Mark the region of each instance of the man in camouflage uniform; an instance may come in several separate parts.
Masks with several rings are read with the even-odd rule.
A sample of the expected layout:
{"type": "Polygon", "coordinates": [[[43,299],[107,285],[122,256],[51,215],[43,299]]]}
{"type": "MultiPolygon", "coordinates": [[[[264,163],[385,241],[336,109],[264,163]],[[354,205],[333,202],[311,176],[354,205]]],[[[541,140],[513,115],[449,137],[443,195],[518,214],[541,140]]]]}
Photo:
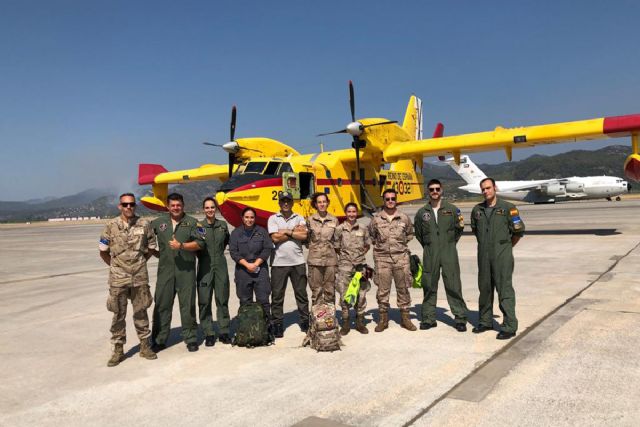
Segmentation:
{"type": "Polygon", "coordinates": [[[118,207],[122,214],[106,224],[99,241],[100,256],[109,267],[109,296],[107,300],[107,309],[114,313],[111,327],[113,351],[107,365],[111,367],[118,365],[125,358],[123,348],[126,341],[126,322],[127,298],[132,302],[134,324],[140,343],[140,356],[150,360],[157,359],[156,355],[151,349],[149,341],[150,334],[147,310],[151,306],[152,299],[148,282],[147,260],[156,250],[156,239],[149,222],[135,215],[135,197],[131,192],[120,195],[118,207]]]}
{"type": "Polygon", "coordinates": [[[203,202],[203,208],[205,212],[205,219],[204,223],[206,249],[198,252],[198,265],[197,278],[199,315],[200,321],[205,337],[205,346],[213,346],[216,339],[212,316],[212,299],[215,294],[216,318],[218,324],[220,341],[225,344],[231,344],[229,333],[230,316],[228,306],[230,290],[227,264],[224,251],[229,242],[230,236],[226,222],[216,219],[215,214],[217,209],[213,198],[207,197],[203,202]]]}
{"type": "Polygon", "coordinates": [[[409,290],[413,280],[410,269],[410,254],[407,243],[414,237],[414,229],[410,219],[407,215],[397,210],[397,192],[392,189],[388,189],[383,192],[384,205],[382,211],[374,215],[369,225],[369,231],[373,244],[373,251],[375,267],[374,283],[378,286],[377,295],[380,318],[374,331],[381,332],[388,327],[389,298],[392,278],[395,283],[397,296],[397,304],[401,312],[401,326],[410,331],[415,331],[416,327],[411,322],[409,309],[411,302],[409,290]]]}
{"type": "MultiPolygon", "coordinates": [[[[363,268],[366,262],[365,256],[370,247],[371,241],[368,228],[357,222],[358,209],[356,203],[348,203],[345,207],[346,220],[336,228],[336,251],[338,251],[338,267],[337,284],[342,312],[342,326],[340,331],[341,335],[349,334],[350,326],[349,305],[344,301],[344,297],[353,276],[359,268],[363,268]]],[[[370,287],[368,279],[362,283],[358,293],[356,308],[356,330],[363,334],[367,334],[368,330],[365,325],[365,314],[367,305],[366,294],[370,287]]]]}
{"type": "Polygon", "coordinates": [[[168,204],[169,214],[157,218],[151,223],[158,240],[159,256],[152,334],[155,344],[154,350],[158,351],[166,348],[166,342],[169,336],[174,300],[177,293],[178,296],[182,328],[182,337],[187,346],[188,351],[193,352],[198,351],[197,336],[196,309],[196,252],[204,248],[204,236],[206,232],[202,224],[192,217],[185,214],[183,197],[179,194],[173,193],[168,196],[168,204]]]}
{"type": "Polygon", "coordinates": [[[460,269],[456,244],[462,235],[464,226],[463,218],[459,209],[454,205],[442,200],[442,186],[439,180],[431,179],[427,186],[429,193],[429,202],[416,213],[414,224],[417,239],[423,247],[423,266],[422,283],[424,295],[420,328],[424,330],[436,327],[436,308],[438,284],[441,270],[447,298],[451,311],[455,318],[457,332],[466,332],[467,313],[468,309],[462,295],[462,290],[460,278],[460,269]]]}
{"type": "Polygon", "coordinates": [[[524,234],[525,226],[516,207],[512,204],[497,198],[495,182],[492,178],[485,178],[480,183],[480,187],[485,200],[473,208],[471,215],[471,226],[478,243],[477,257],[478,261],[478,285],[480,293],[479,300],[479,325],[473,329],[473,333],[480,333],[492,329],[494,289],[498,292],[499,307],[503,314],[503,321],[500,331],[497,335],[496,339],[509,339],[516,335],[518,324],[515,312],[515,294],[512,284],[512,276],[514,267],[513,248],[524,234]]]}

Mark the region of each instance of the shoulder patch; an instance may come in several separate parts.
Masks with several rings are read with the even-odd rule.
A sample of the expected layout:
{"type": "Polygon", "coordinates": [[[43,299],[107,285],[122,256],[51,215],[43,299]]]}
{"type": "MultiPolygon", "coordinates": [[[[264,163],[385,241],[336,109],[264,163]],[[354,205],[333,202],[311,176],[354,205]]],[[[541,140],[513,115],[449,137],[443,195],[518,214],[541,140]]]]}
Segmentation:
{"type": "Polygon", "coordinates": [[[519,213],[518,209],[514,207],[510,209],[510,214],[513,218],[513,216],[518,216],[519,214],[519,213]]]}
{"type": "Polygon", "coordinates": [[[166,231],[167,227],[167,224],[166,223],[162,223],[159,228],[162,232],[166,231]]]}
{"type": "Polygon", "coordinates": [[[422,219],[427,222],[430,221],[431,217],[431,213],[429,211],[425,211],[422,216],[422,219]]]}
{"type": "Polygon", "coordinates": [[[200,224],[199,223],[196,229],[197,232],[200,236],[205,237],[206,235],[206,228],[204,227],[200,224]]]}
{"type": "Polygon", "coordinates": [[[481,219],[481,215],[482,215],[480,210],[476,210],[475,215],[475,219],[477,220],[481,219]]]}

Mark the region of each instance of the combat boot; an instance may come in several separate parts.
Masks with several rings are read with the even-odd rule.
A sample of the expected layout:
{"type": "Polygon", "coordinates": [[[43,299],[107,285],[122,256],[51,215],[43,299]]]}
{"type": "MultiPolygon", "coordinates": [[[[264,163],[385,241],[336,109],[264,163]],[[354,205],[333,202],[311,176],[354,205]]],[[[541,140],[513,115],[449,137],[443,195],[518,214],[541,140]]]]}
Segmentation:
{"type": "Polygon", "coordinates": [[[343,317],[342,322],[342,326],[340,330],[340,335],[344,336],[348,334],[350,331],[350,317],[343,317]]]}
{"type": "Polygon", "coordinates": [[[379,320],[377,325],[375,328],[375,332],[381,332],[388,328],[388,313],[386,312],[380,312],[379,315],[379,320]]]}
{"type": "Polygon", "coordinates": [[[368,330],[365,324],[364,314],[358,314],[356,320],[356,327],[355,329],[362,334],[368,334],[368,330]]]}
{"type": "Polygon", "coordinates": [[[143,339],[140,343],[140,349],[139,353],[140,357],[142,357],[149,360],[153,360],[157,359],[157,354],[152,350],[148,339],[143,339]]]}
{"type": "Polygon", "coordinates": [[[125,358],[123,350],[123,344],[116,344],[115,343],[113,352],[107,364],[108,367],[112,367],[117,366],[120,362],[124,360],[125,358]]]}
{"type": "Polygon", "coordinates": [[[411,322],[409,310],[401,310],[401,327],[406,329],[410,331],[416,331],[417,329],[415,325],[411,322]]]}

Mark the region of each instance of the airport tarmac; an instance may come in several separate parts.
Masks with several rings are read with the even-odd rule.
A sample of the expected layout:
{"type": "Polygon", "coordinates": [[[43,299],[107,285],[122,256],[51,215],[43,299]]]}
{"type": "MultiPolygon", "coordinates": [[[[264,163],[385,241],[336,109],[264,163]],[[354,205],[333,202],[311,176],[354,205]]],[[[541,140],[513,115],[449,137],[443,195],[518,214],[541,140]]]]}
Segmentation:
{"type": "MultiPolygon", "coordinates": [[[[507,342],[495,340],[495,333],[456,332],[441,283],[438,298],[438,327],[428,331],[409,332],[399,327],[399,311],[392,310],[389,330],[373,333],[377,311],[374,285],[369,292],[368,336],[353,331],[343,339],[345,345],[340,352],[320,353],[300,346],[303,336],[295,322],[297,316],[292,290],[289,286],[285,304],[287,330],[274,346],[253,349],[235,348],[218,343],[212,348],[203,347],[191,354],[179,340],[179,315],[176,302],[170,346],[153,362],[138,357],[137,337],[128,315],[128,358],[117,367],[108,368],[110,313],[106,311],[107,269],[97,255],[97,242],[102,226],[98,224],[31,225],[0,227],[0,355],[2,362],[0,389],[0,425],[223,425],[227,426],[348,425],[636,425],[640,420],[640,362],[636,353],[640,339],[640,280],[636,271],[640,260],[640,200],[599,201],[519,207],[528,232],[514,250],[516,260],[514,278],[520,327],[517,338],[507,342]]],[[[463,207],[467,228],[459,244],[463,289],[472,325],[477,322],[476,242],[468,227],[470,206],[463,207]]],[[[423,291],[412,288],[412,316],[416,325],[423,291]]],[[[236,314],[238,305],[232,284],[231,313],[236,314]]],[[[149,263],[153,285],[157,261],[149,263]]],[[[422,253],[415,239],[410,246],[414,253],[422,253]]],[[[496,325],[502,320],[496,303],[496,325]]],[[[412,216],[415,206],[403,209],[412,216]]]]}

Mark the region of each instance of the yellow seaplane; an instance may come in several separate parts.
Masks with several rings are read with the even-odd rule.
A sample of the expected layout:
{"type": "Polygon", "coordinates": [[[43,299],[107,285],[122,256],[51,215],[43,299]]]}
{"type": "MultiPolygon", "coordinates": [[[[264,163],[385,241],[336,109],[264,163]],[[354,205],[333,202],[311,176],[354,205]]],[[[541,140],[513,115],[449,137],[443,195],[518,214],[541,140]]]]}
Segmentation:
{"type": "Polygon", "coordinates": [[[340,219],[344,219],[344,206],[351,201],[357,203],[363,213],[370,212],[382,205],[382,192],[388,188],[396,189],[399,203],[422,199],[424,195],[424,182],[421,172],[424,156],[452,156],[459,163],[460,155],[484,151],[505,150],[507,159],[511,161],[512,149],[537,145],[628,136],[632,137],[632,153],[624,163],[625,176],[636,181],[640,180],[640,155],[638,151],[638,136],[640,132],[640,114],[600,118],[569,122],[512,128],[497,127],[491,131],[443,137],[443,126],[438,124],[431,139],[422,139],[422,104],[419,98],[411,95],[401,126],[398,122],[382,118],[365,118],[356,120],[353,83],[349,81],[349,97],[351,120],[343,130],[318,135],[351,134],[353,141],[349,149],[302,154],[291,147],[274,139],[259,137],[235,139],[236,119],[236,106],[231,110],[230,141],[222,145],[205,143],[223,148],[229,155],[228,165],[206,164],[194,169],[170,171],[158,164],[139,164],[139,185],[152,185],[153,194],[142,198],[141,202],[152,210],[165,211],[169,185],[194,181],[218,180],[222,182],[215,196],[220,212],[233,227],[240,225],[240,213],[247,206],[256,210],[258,225],[266,226],[268,217],[279,210],[278,195],[279,191],[289,191],[294,197],[294,212],[308,217],[313,211],[309,197],[315,192],[325,192],[330,200],[329,212],[340,219]]]}

